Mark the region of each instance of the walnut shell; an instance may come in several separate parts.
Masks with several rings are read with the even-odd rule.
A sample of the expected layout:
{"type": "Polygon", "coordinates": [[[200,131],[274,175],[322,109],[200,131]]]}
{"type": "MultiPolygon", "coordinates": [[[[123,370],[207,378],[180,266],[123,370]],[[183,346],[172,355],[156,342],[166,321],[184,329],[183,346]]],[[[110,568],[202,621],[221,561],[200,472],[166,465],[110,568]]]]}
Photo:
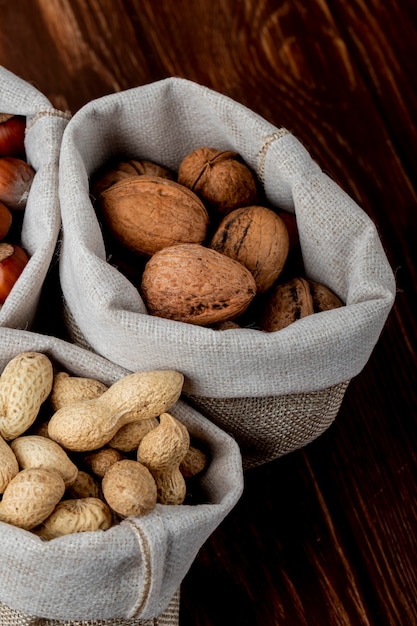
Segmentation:
{"type": "Polygon", "coordinates": [[[97,198],[103,191],[119,181],[132,176],[147,175],[156,176],[170,179],[174,179],[172,172],[163,166],[148,160],[141,160],[130,159],[117,161],[107,165],[101,169],[94,175],[90,186],[92,195],[97,198]]]}
{"type": "Polygon", "coordinates": [[[233,210],[223,219],[211,240],[210,247],[244,264],[254,276],[258,293],[263,293],[270,288],[279,276],[285,264],[289,250],[289,236],[287,228],[283,220],[273,210],[260,206],[249,206],[233,210]]]}
{"type": "Polygon", "coordinates": [[[144,175],[134,178],[130,177],[111,186],[100,195],[99,204],[104,221],[109,231],[115,239],[129,250],[141,255],[150,256],[162,248],[178,243],[201,243],[205,239],[209,221],[207,210],[200,199],[189,189],[172,180],[144,175]]]}
{"type": "Polygon", "coordinates": [[[309,279],[308,281],[313,302],[314,311],[317,312],[326,311],[343,306],[342,300],[329,288],[325,285],[309,279]]]}
{"type": "Polygon", "coordinates": [[[260,323],[261,330],[268,332],[273,332],[284,328],[296,321],[302,318],[314,313],[313,302],[308,281],[300,277],[295,277],[284,283],[277,284],[268,296],[260,323]]]}
{"type": "Polygon", "coordinates": [[[240,158],[236,152],[202,146],[185,156],[179,166],[178,173],[178,182],[194,191],[203,201],[207,207],[224,215],[237,208],[250,205],[256,204],[258,195],[256,178],[250,169],[240,158]]]}
{"type": "Polygon", "coordinates": [[[214,250],[198,244],[177,244],[159,251],[147,263],[142,277],[141,290],[145,303],[150,314],[169,319],[205,326],[235,318],[247,308],[256,293],[256,284],[252,275],[244,265],[214,250]]]}

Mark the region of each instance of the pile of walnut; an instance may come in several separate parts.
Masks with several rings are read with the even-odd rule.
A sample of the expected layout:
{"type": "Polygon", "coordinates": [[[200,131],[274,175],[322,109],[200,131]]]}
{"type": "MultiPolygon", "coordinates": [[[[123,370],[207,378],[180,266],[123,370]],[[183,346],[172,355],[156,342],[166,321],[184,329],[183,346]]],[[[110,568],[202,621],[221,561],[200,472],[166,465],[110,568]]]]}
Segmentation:
{"type": "Polygon", "coordinates": [[[183,157],[176,174],[157,163],[144,160],[118,160],[105,166],[92,177],[90,189],[102,227],[111,262],[133,282],[141,294],[149,313],[161,317],[223,330],[245,326],[268,332],[276,331],[309,314],[341,306],[343,301],[327,287],[307,279],[304,272],[295,216],[267,205],[255,175],[236,152],[202,146],[183,157]]]}
{"type": "Polygon", "coordinates": [[[73,376],[63,371],[55,371],[52,362],[45,354],[37,352],[21,352],[8,362],[0,378],[0,502],[0,521],[31,531],[46,540],[72,533],[107,529],[128,516],[140,516],[148,513],[158,504],[178,505],[184,503],[191,480],[207,467],[208,457],[202,446],[193,441],[186,426],[168,412],[180,397],[184,375],[174,370],[148,371],[129,374],[108,387],[95,379],[73,376]]]}
{"type": "Polygon", "coordinates": [[[17,115],[0,113],[0,306],[3,304],[27,263],[29,259],[27,252],[20,246],[20,238],[23,216],[35,172],[26,160],[24,142],[26,123],[26,117],[17,115]]]}

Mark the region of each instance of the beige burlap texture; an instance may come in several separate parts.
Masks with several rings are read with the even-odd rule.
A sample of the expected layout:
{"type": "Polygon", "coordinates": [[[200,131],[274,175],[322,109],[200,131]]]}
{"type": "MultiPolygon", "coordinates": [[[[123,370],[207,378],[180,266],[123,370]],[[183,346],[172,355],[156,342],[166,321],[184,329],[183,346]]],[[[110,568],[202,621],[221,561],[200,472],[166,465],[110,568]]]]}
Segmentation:
{"type": "MultiPolygon", "coordinates": [[[[106,531],[76,533],[44,542],[34,533],[0,522],[0,624],[10,626],[16,624],[31,625],[142,626],[177,626],[179,617],[179,590],[182,581],[202,545],[238,501],[243,489],[242,461],[238,445],[232,438],[180,399],[170,412],[185,424],[193,438],[207,447],[210,463],[199,480],[196,504],[158,505],[149,514],[136,518],[128,518],[106,531]]],[[[15,329],[0,328],[0,373],[9,360],[21,351],[41,351],[51,358],[57,371],[62,370],[74,375],[93,377],[109,385],[129,372],[92,352],[58,338],[15,329]]]]}
{"type": "Polygon", "coordinates": [[[325,430],[337,414],[347,383],[363,369],[382,331],[395,297],[395,282],[375,226],[362,209],[320,169],[298,139],[284,129],[273,126],[258,115],[228,97],[185,79],[170,78],[92,101],[77,112],[66,127],[62,142],[59,186],[64,240],[60,257],[60,275],[70,336],[120,365],[133,370],[176,367],[185,374],[185,393],[208,417],[234,436],[241,446],[247,468],[301,447],[325,430]],[[329,286],[347,305],[341,308],[311,315],[278,332],[265,333],[253,328],[218,331],[149,315],[137,289],[107,261],[102,232],[89,195],[90,176],[113,157],[150,159],[176,171],[184,155],[202,145],[237,151],[257,175],[268,201],[274,206],[296,214],[305,269],[308,277],[329,286]]]}
{"type": "Polygon", "coordinates": [[[0,112],[26,116],[27,123],[26,128],[25,145],[27,161],[34,169],[36,173],[29,195],[24,214],[21,237],[21,244],[31,258],[0,310],[0,326],[28,329],[32,327],[46,275],[53,261],[61,223],[58,193],[58,165],[62,134],[70,116],[69,114],[54,109],[48,99],[33,86],[0,66],[0,112]]]}

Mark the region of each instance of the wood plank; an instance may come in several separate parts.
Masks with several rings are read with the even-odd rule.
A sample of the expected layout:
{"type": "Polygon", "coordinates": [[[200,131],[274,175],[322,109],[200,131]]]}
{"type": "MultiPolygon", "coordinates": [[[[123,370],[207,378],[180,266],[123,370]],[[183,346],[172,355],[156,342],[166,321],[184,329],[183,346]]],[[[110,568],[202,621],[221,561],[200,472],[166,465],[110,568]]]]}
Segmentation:
{"type": "Polygon", "coordinates": [[[249,0],[239,3],[228,0],[158,0],[72,0],[2,0],[0,29],[0,63],[37,87],[58,108],[75,111],[94,98],[171,76],[187,77],[236,99],[276,125],[290,129],[303,143],[319,164],[373,218],[398,282],[397,298],[379,342],[363,372],[350,384],[337,419],[328,431],[306,448],[248,473],[242,500],[202,548],[182,586],[182,626],[262,625],[293,626],[406,626],[417,623],[416,530],[417,526],[416,485],[417,332],[416,309],[417,267],[415,249],[417,229],[417,89],[417,25],[412,1],[317,0],[301,1],[249,0]]]}

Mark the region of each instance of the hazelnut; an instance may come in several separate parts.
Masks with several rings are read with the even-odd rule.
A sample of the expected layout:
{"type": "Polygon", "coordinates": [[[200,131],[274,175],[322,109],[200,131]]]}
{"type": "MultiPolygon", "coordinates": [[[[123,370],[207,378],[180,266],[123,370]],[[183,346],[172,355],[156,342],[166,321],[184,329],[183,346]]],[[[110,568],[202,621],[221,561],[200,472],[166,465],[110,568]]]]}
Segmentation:
{"type": "Polygon", "coordinates": [[[24,116],[4,113],[0,113],[0,157],[9,156],[24,158],[25,154],[24,139],[25,139],[26,119],[24,116]]]}
{"type": "Polygon", "coordinates": [[[8,208],[0,201],[0,241],[7,235],[12,224],[12,215],[8,208]]]}
{"type": "Polygon", "coordinates": [[[4,203],[9,209],[21,211],[26,207],[26,203],[35,173],[33,169],[27,162],[22,159],[11,157],[0,158],[0,201],[4,203]]]}
{"type": "Polygon", "coordinates": [[[0,245],[0,304],[4,304],[7,297],[21,274],[29,259],[27,254],[20,246],[2,242],[0,245]]]}
{"type": "Polygon", "coordinates": [[[224,215],[237,208],[257,204],[257,185],[255,176],[249,168],[241,159],[237,153],[229,150],[220,150],[210,147],[200,147],[185,156],[179,166],[178,173],[178,182],[186,186],[196,193],[210,209],[224,215]]]}

